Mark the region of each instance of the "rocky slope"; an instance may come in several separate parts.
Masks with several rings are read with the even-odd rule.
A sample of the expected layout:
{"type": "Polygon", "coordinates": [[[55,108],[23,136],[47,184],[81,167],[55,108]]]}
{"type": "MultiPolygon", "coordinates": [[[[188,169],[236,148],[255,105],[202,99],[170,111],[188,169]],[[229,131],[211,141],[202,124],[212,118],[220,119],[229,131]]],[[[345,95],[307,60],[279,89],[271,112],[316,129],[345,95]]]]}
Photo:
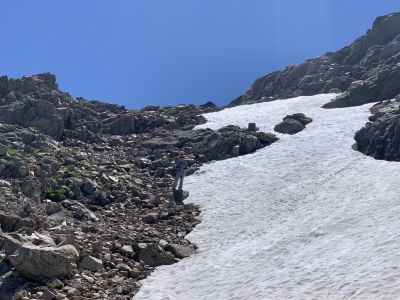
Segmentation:
{"type": "Polygon", "coordinates": [[[301,64],[290,66],[281,71],[274,72],[256,80],[249,91],[231,102],[228,106],[234,106],[294,97],[302,95],[312,95],[331,92],[341,93],[337,98],[323,107],[330,108],[352,106],[394,98],[400,93],[400,13],[396,13],[377,18],[372,27],[365,35],[359,38],[352,44],[336,52],[330,52],[317,58],[309,60],[301,64]]]}
{"type": "Polygon", "coordinates": [[[149,106],[141,110],[133,111],[117,105],[74,98],[58,89],[54,74],[41,74],[19,79],[0,78],[0,257],[0,299],[130,299],[140,287],[139,280],[145,278],[156,266],[174,263],[196,251],[196,247],[183,238],[200,222],[198,207],[181,203],[188,193],[171,193],[175,159],[180,154],[185,154],[190,166],[189,174],[195,172],[200,165],[207,162],[251,153],[276,141],[275,135],[228,126],[217,130],[192,130],[195,125],[206,121],[200,114],[218,109],[211,102],[202,106],[186,105],[161,107],[149,106]]]}

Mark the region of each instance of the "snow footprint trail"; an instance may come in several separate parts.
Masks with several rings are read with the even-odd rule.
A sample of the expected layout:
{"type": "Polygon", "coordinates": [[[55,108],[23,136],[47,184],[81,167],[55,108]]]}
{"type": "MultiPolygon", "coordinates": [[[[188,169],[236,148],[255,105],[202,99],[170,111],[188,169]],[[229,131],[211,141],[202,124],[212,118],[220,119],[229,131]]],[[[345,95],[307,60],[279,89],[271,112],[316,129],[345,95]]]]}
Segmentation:
{"type": "Polygon", "coordinates": [[[186,187],[192,194],[188,200],[201,205],[203,222],[187,237],[199,246],[199,253],[174,265],[161,267],[145,280],[141,289],[134,299],[170,300],[222,299],[400,299],[400,266],[399,262],[400,244],[400,173],[399,164],[375,160],[351,149],[354,133],[364,125],[369,114],[368,106],[326,110],[319,107],[331,99],[334,95],[319,95],[238,107],[207,115],[209,122],[202,127],[218,128],[230,124],[246,126],[248,122],[255,121],[261,130],[272,132],[273,127],[287,114],[302,112],[315,120],[303,131],[293,136],[280,135],[280,141],[253,154],[205,165],[198,174],[187,178],[186,187]]]}

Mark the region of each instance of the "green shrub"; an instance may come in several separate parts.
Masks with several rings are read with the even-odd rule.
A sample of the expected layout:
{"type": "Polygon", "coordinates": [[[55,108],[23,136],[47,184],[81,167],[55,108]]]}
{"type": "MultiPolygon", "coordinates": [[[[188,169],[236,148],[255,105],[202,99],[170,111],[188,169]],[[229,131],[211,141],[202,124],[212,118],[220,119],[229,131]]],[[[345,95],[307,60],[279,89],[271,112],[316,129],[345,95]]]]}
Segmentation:
{"type": "Polygon", "coordinates": [[[65,165],[64,167],[66,170],[66,175],[70,177],[75,176],[80,174],[80,171],[73,165],[65,165]]]}
{"type": "Polygon", "coordinates": [[[60,290],[64,288],[64,283],[57,279],[51,282],[47,283],[47,286],[50,288],[60,290]]]}

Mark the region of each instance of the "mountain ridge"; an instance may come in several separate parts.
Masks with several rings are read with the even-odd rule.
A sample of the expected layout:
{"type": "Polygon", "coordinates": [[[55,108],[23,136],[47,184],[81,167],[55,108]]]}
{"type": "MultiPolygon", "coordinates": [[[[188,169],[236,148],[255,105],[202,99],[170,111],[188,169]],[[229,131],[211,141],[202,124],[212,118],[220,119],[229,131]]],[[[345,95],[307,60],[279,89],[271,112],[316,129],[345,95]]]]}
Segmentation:
{"type": "Polygon", "coordinates": [[[303,63],[289,66],[281,71],[276,71],[259,78],[254,82],[250,90],[243,95],[230,102],[226,107],[269,101],[288,98],[333,92],[342,93],[330,103],[326,104],[324,108],[344,107],[358,105],[380,100],[386,100],[394,97],[400,93],[400,88],[397,84],[400,80],[400,70],[398,64],[400,60],[400,13],[394,13],[377,18],[370,29],[362,36],[355,40],[352,44],[334,52],[329,52],[319,57],[307,60],[303,63]]]}

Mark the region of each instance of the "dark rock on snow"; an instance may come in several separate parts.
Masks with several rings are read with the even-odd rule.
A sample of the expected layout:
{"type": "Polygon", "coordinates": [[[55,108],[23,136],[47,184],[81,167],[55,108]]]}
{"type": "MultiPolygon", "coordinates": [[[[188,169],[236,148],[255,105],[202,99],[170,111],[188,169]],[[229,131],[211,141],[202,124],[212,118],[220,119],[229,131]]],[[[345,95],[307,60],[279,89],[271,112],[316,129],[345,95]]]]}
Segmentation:
{"type": "Polygon", "coordinates": [[[308,123],[312,122],[312,119],[308,117],[307,118],[304,114],[300,113],[296,113],[298,114],[289,115],[284,118],[282,122],[275,126],[274,130],[277,132],[288,134],[294,134],[299,132],[303,130],[308,123]]]}

